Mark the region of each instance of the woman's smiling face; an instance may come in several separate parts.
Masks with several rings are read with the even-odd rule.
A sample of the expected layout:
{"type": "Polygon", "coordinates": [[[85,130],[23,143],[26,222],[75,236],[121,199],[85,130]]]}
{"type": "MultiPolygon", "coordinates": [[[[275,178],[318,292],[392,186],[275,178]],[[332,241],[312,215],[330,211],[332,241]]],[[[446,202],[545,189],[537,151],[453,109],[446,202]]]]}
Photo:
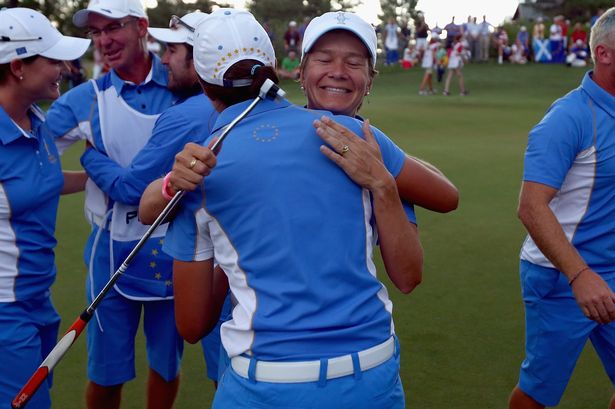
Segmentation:
{"type": "Polygon", "coordinates": [[[329,110],[334,113],[351,116],[355,116],[372,84],[369,53],[363,42],[354,34],[346,30],[335,30],[325,34],[319,38],[305,58],[301,75],[301,82],[308,100],[308,108],[329,110]]]}

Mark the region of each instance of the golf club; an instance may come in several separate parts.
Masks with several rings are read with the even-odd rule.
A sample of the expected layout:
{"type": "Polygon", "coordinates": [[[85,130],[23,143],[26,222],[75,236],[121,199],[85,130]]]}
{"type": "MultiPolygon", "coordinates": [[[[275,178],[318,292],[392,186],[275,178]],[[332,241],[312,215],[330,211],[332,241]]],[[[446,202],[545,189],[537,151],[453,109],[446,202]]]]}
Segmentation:
{"type": "MultiPolygon", "coordinates": [[[[172,211],[183,196],[185,192],[180,190],[173,197],[116,271],[91,303],[73,323],[13,400],[10,406],[14,409],[24,408],[30,399],[81,333],[94,314],[96,308],[116,282],[127,269],[134,258],[159,225],[163,222],[172,211]]],[[[259,102],[268,99],[274,100],[285,96],[285,92],[268,78],[260,88],[259,94],[241,114],[236,117],[223,131],[210,148],[216,155],[222,142],[234,127],[250,113],[259,102]]]]}

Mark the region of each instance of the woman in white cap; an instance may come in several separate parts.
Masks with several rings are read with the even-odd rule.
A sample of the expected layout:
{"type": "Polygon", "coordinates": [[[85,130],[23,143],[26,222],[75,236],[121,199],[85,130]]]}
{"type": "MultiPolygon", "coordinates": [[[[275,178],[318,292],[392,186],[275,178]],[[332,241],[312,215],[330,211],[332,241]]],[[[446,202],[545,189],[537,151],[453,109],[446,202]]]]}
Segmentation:
{"type": "MultiPolygon", "coordinates": [[[[47,18],[38,12],[27,8],[0,9],[0,327],[0,358],[0,408],[8,408],[11,401],[55,345],[60,319],[51,301],[49,291],[56,274],[54,259],[56,213],[60,194],[83,190],[86,178],[84,172],[62,174],[58,153],[52,139],[45,130],[43,112],[34,104],[40,100],[52,100],[59,97],[61,76],[67,70],[64,62],[78,58],[88,49],[89,40],[63,36],[51,24],[47,18]]],[[[29,403],[31,408],[47,408],[51,406],[48,383],[44,383],[29,403]]]]}
{"type": "MultiPolygon", "coordinates": [[[[311,109],[320,109],[361,119],[358,114],[364,99],[369,94],[376,74],[377,41],[375,31],[371,25],[354,13],[344,12],[328,12],[312,20],[304,33],[302,61],[300,68],[300,79],[301,87],[307,98],[307,107],[311,109]]],[[[437,212],[448,212],[457,208],[459,196],[457,189],[437,168],[415,157],[408,156],[397,180],[401,196],[406,201],[437,212]]],[[[342,138],[341,132],[348,134],[347,130],[328,120],[319,123],[319,127],[342,138]]],[[[355,142],[361,144],[358,137],[346,137],[344,139],[351,149],[355,142]]],[[[365,121],[364,132],[370,132],[369,122],[365,121]]]]}
{"type": "MultiPolygon", "coordinates": [[[[196,168],[211,170],[200,191],[188,194],[165,239],[164,249],[175,258],[174,281],[177,325],[184,338],[195,342],[217,318],[213,316],[214,259],[227,276],[235,302],[232,319],[221,326],[221,340],[232,362],[221,379],[213,408],[347,407],[358,408],[404,408],[404,399],[399,374],[399,351],[393,329],[390,300],[382,283],[377,279],[372,254],[378,229],[380,241],[389,248],[387,272],[397,287],[407,294],[421,281],[422,253],[415,226],[407,220],[394,179],[402,167],[406,155],[377,129],[356,152],[341,143],[324,146],[311,125],[326,112],[316,112],[297,107],[285,101],[264,101],[232,130],[216,158],[211,151],[193,158],[177,157],[196,168]],[[356,155],[361,152],[363,169],[340,169],[338,165],[356,155]]],[[[195,65],[205,91],[220,112],[212,138],[253,100],[266,79],[277,81],[274,68],[275,54],[266,33],[249,12],[219,8],[196,30],[195,65]]],[[[358,120],[342,116],[335,119],[355,133],[362,132],[358,120]]],[[[166,195],[175,193],[172,185],[165,184],[166,195]]]]}

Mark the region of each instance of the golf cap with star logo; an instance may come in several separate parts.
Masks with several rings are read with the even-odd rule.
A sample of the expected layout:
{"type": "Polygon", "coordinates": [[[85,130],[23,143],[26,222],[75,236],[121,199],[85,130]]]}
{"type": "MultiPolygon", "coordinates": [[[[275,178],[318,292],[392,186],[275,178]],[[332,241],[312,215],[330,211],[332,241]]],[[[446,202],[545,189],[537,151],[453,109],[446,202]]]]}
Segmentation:
{"type": "Polygon", "coordinates": [[[236,87],[247,86],[251,84],[251,79],[230,81],[224,79],[224,75],[229,68],[239,61],[248,60],[255,60],[266,66],[275,67],[276,59],[274,50],[266,31],[257,21],[252,14],[246,11],[227,8],[220,8],[205,18],[195,31],[195,39],[193,52],[195,68],[200,77],[207,83],[227,87],[236,87]]]}
{"type": "Polygon", "coordinates": [[[302,59],[306,56],[317,41],[325,34],[334,30],[344,30],[349,31],[357,36],[365,45],[371,57],[373,68],[376,64],[377,52],[377,37],[374,29],[370,24],[354,13],[341,11],[339,12],[328,12],[311,20],[305,31],[302,46],[302,59]]]}

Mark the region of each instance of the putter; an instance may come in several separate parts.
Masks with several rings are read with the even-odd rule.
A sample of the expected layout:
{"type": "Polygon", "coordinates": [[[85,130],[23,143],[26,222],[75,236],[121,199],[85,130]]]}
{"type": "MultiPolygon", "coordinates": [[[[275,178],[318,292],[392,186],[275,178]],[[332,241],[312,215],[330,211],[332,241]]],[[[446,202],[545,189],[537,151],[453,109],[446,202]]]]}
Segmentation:
{"type": "MultiPolygon", "coordinates": [[[[91,303],[73,323],[13,400],[10,406],[14,409],[23,409],[31,398],[82,332],[94,314],[97,307],[116,282],[127,269],[134,258],[156,229],[174,209],[186,192],[179,190],[173,197],[116,271],[91,303]]],[[[283,98],[286,93],[268,78],[260,88],[259,94],[241,114],[236,117],[224,130],[210,148],[216,155],[222,142],[234,127],[250,113],[259,102],[268,99],[274,100],[283,98]]]]}

